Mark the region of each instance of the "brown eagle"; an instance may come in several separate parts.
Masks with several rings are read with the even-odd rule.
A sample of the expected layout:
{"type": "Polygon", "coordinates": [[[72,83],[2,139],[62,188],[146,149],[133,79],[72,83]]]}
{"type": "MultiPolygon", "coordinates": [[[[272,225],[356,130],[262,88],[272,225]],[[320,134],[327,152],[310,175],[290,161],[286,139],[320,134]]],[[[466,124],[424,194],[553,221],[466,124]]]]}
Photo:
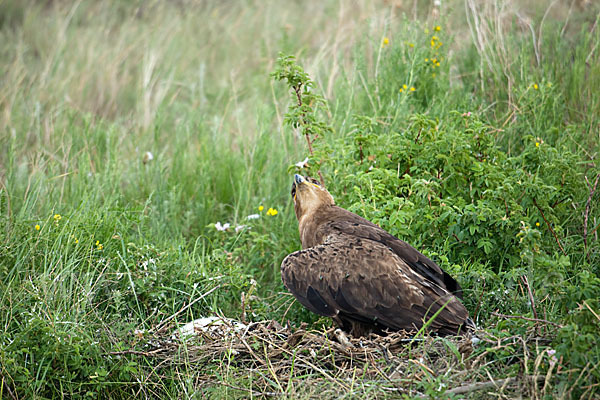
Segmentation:
{"type": "Polygon", "coordinates": [[[320,315],[332,317],[339,327],[356,337],[364,336],[371,332],[381,333],[400,330],[413,331],[420,329],[429,320],[427,331],[443,335],[454,335],[472,325],[466,309],[459,299],[462,295],[462,289],[456,281],[431,260],[405,242],[388,233],[380,227],[357,215],[335,205],[333,196],[315,179],[295,174],[291,194],[293,198],[303,250],[292,253],[283,260],[281,270],[283,283],[303,306],[320,315]]]}

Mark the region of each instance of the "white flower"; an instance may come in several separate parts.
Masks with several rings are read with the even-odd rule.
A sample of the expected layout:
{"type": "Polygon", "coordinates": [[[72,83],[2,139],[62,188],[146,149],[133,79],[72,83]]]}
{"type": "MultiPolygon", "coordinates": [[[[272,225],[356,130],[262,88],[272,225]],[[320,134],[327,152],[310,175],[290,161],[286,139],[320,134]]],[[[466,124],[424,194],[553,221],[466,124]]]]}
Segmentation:
{"type": "Polygon", "coordinates": [[[307,156],[304,160],[296,163],[295,166],[299,168],[305,168],[307,166],[309,158],[307,156]]]}
{"type": "Polygon", "coordinates": [[[556,354],[556,350],[552,349],[548,349],[547,352],[550,357],[550,364],[553,365],[557,363],[558,361],[558,360],[555,354],[556,354]]]}
{"type": "Polygon", "coordinates": [[[260,218],[260,215],[258,214],[250,214],[252,215],[248,215],[247,218],[248,220],[252,220],[260,218]]]}
{"type": "Polygon", "coordinates": [[[153,160],[154,156],[153,155],[150,151],[146,151],[144,154],[144,155],[142,160],[144,164],[145,164],[153,160]]]}
{"type": "Polygon", "coordinates": [[[219,231],[226,231],[230,226],[229,222],[222,225],[220,222],[220,221],[215,224],[215,228],[219,231]]]}
{"type": "Polygon", "coordinates": [[[245,227],[246,229],[246,225],[238,225],[235,227],[235,231],[236,233],[244,229],[245,227]]]}

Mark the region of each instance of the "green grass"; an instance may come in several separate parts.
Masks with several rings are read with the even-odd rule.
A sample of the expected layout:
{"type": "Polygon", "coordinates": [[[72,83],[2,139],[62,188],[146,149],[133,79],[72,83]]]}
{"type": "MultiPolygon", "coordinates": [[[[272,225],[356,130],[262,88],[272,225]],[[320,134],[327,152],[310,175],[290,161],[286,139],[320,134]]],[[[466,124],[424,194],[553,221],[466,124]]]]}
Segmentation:
{"type": "MultiPolygon", "coordinates": [[[[241,296],[252,292],[246,311],[250,320],[272,319],[298,326],[304,321],[316,330],[331,323],[306,312],[285,293],[278,271],[282,258],[300,246],[289,190],[293,165],[308,154],[303,136],[283,123],[292,98],[284,84],[271,79],[279,52],[295,55],[328,103],[314,117],[333,129],[317,139],[309,171],[321,169],[337,203],[374,221],[430,255],[462,283],[469,312],[500,344],[483,344],[455,368],[466,368],[464,383],[547,373],[549,386],[522,385],[506,396],[592,398],[599,395],[600,249],[598,237],[600,186],[593,194],[600,144],[600,33],[597,4],[566,6],[543,1],[496,6],[454,1],[444,2],[441,10],[368,1],[299,3],[250,1],[238,3],[53,1],[40,3],[0,0],[0,398],[246,397],[250,390],[300,397],[330,396],[376,398],[399,395],[355,365],[349,373],[354,389],[343,391],[318,372],[293,371],[285,384],[226,356],[205,362],[164,364],[151,357],[109,354],[152,346],[153,331],[172,315],[168,329],[202,316],[220,314],[241,319],[241,296]],[[497,313],[553,321],[542,330],[526,319],[498,317],[497,313]],[[549,367],[547,350],[557,350],[558,367],[549,367]],[[215,222],[233,224],[227,232],[216,231],[215,222]],[[271,206],[279,211],[274,217],[265,214],[271,206]],[[145,152],[152,152],[154,159],[143,163],[145,152]],[[431,47],[434,33],[443,44],[431,47]],[[526,285],[532,288],[533,307],[526,285]]],[[[458,381],[430,365],[437,374],[410,365],[422,380],[391,382],[411,396],[418,392],[434,398],[458,381]]]]}

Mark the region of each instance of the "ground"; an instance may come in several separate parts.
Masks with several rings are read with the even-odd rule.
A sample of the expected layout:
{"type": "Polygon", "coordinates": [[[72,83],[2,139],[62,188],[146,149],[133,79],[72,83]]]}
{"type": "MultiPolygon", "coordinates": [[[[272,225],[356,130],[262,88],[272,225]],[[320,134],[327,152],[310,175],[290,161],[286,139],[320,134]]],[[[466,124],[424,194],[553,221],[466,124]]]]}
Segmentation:
{"type": "Polygon", "coordinates": [[[429,2],[356,1],[207,3],[191,1],[163,2],[22,1],[0,0],[0,387],[1,398],[132,398],[217,398],[282,395],[289,397],[453,397],[593,398],[599,396],[600,266],[599,224],[600,72],[598,4],[577,1],[429,2]],[[328,319],[319,319],[299,306],[282,286],[278,267],[285,255],[301,248],[289,188],[295,172],[322,177],[340,205],[376,223],[416,247],[460,281],[468,311],[480,329],[477,340],[427,337],[411,342],[372,338],[345,349],[328,319]],[[171,335],[178,327],[199,317],[225,316],[254,327],[243,336],[185,341],[171,335]]]}

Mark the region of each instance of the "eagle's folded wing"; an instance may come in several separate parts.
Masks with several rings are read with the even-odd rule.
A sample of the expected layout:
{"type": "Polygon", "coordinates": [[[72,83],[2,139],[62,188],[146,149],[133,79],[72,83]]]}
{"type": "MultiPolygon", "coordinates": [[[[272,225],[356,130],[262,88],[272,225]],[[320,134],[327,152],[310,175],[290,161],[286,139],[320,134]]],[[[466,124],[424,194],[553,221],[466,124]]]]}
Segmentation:
{"type": "Polygon", "coordinates": [[[462,298],[462,290],[458,282],[443,270],[434,262],[414,248],[405,242],[390,234],[380,227],[363,218],[344,209],[337,207],[333,207],[338,214],[335,221],[324,225],[323,228],[337,231],[348,235],[372,240],[383,244],[387,246],[407,264],[412,269],[430,281],[446,289],[456,295],[457,297],[462,298]]]}
{"type": "Polygon", "coordinates": [[[414,330],[419,328],[439,311],[429,327],[441,333],[456,333],[469,315],[459,300],[445,289],[425,278],[407,266],[406,262],[383,244],[367,239],[342,234],[330,236],[324,244],[293,253],[284,259],[281,267],[283,282],[301,304],[317,314],[333,317],[339,320],[373,324],[381,328],[414,330]]]}

